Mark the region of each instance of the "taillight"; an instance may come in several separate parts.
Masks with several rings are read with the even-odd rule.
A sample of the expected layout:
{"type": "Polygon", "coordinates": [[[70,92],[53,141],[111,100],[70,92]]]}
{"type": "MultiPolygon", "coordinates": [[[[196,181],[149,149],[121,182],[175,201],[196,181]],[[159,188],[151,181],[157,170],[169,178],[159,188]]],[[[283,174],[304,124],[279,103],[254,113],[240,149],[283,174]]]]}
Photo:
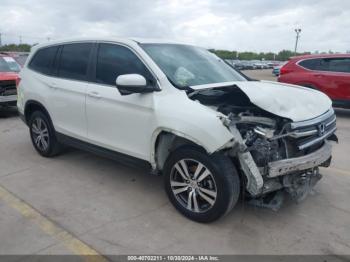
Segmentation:
{"type": "Polygon", "coordinates": [[[280,75],[286,74],[290,72],[292,70],[289,70],[284,66],[280,68],[280,75]]]}
{"type": "Polygon", "coordinates": [[[19,78],[18,76],[16,79],[16,87],[17,89],[21,80],[20,76],[19,78]]]}

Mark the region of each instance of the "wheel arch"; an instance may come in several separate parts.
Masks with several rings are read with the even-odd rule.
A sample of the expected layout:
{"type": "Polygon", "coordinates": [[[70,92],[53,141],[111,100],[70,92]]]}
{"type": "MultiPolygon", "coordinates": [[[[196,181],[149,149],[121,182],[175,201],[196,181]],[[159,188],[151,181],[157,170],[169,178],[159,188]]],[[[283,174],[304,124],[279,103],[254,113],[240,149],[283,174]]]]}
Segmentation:
{"type": "Polygon", "coordinates": [[[151,141],[152,148],[151,149],[151,164],[153,169],[159,171],[163,169],[164,164],[170,153],[182,146],[191,145],[201,149],[208,154],[213,153],[205,145],[198,140],[182,132],[175,130],[167,128],[159,128],[153,133],[151,141]]]}
{"type": "Polygon", "coordinates": [[[25,122],[28,126],[31,114],[36,111],[40,111],[44,113],[48,118],[50,122],[50,123],[53,127],[53,124],[49,113],[43,104],[35,100],[28,100],[25,105],[24,110],[24,116],[25,122]]]}

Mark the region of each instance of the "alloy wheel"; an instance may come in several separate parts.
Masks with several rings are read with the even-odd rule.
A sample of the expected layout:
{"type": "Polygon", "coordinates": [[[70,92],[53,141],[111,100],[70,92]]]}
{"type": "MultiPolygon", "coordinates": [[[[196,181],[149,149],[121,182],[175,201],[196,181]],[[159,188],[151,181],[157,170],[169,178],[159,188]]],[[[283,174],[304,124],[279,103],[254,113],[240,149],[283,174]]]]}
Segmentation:
{"type": "Polygon", "coordinates": [[[170,179],[170,183],[172,191],[176,199],[182,206],[191,211],[197,213],[206,212],[214,206],[217,196],[217,187],[213,176],[208,168],[198,161],[191,159],[182,159],[175,164],[172,169],[170,179]]]}
{"type": "Polygon", "coordinates": [[[50,143],[49,133],[47,125],[43,119],[39,118],[35,118],[33,122],[32,123],[31,129],[32,133],[33,141],[35,145],[39,150],[44,152],[45,151],[49,148],[49,141],[50,143]]]}

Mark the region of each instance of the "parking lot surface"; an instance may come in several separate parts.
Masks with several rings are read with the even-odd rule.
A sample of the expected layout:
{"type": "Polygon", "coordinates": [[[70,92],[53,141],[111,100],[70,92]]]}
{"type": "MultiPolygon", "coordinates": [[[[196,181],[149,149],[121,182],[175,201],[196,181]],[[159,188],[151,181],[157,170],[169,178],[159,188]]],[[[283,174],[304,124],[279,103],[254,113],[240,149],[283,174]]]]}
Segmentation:
{"type": "MultiPolygon", "coordinates": [[[[211,224],[199,224],[182,217],[169,202],[163,189],[162,177],[150,175],[144,171],[131,168],[89,153],[72,149],[57,157],[49,159],[41,157],[35,152],[31,144],[27,128],[13,110],[0,112],[0,254],[197,254],[350,254],[350,160],[350,110],[338,109],[337,114],[339,144],[334,146],[333,164],[330,168],[321,170],[324,177],[316,186],[315,192],[299,205],[287,200],[278,212],[250,206],[244,201],[240,202],[235,210],[221,220],[211,224]]],[[[247,72],[256,77],[268,79],[272,73],[269,71],[247,72]]]]}
{"type": "Polygon", "coordinates": [[[265,69],[263,70],[247,70],[241,71],[245,74],[250,77],[254,79],[264,80],[273,81],[277,81],[277,77],[276,76],[272,74],[272,69],[265,69]]]}

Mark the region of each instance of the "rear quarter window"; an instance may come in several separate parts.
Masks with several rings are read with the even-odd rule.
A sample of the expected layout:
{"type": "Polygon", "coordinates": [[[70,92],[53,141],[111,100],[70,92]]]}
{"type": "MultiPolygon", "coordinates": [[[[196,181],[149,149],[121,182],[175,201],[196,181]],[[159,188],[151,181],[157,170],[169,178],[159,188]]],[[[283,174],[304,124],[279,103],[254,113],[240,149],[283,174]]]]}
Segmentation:
{"type": "Polygon", "coordinates": [[[52,74],[52,70],[53,62],[57,53],[59,47],[57,46],[51,46],[53,47],[48,47],[40,49],[37,51],[31,61],[30,60],[29,68],[33,70],[43,74],[50,75],[52,74]]]}

